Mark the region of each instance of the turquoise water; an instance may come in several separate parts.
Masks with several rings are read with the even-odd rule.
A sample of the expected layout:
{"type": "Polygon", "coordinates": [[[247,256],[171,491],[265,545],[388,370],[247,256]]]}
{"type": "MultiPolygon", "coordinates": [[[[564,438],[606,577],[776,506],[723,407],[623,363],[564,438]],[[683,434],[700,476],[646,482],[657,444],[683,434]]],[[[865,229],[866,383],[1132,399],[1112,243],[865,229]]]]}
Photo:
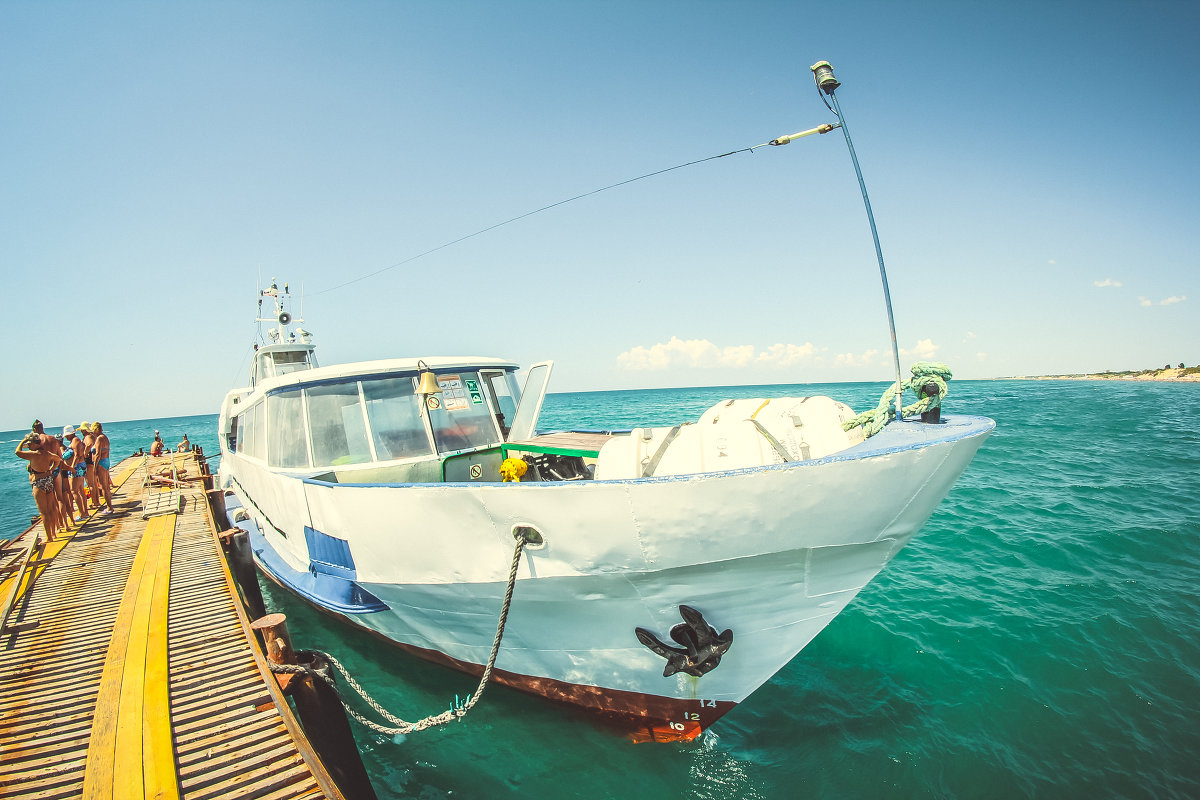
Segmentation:
{"type": "MultiPolygon", "coordinates": [[[[355,728],[379,795],[385,798],[513,798],[1074,797],[1200,797],[1200,489],[1200,386],[1120,382],[952,381],[947,411],[988,415],[999,427],[921,534],[802,654],[700,739],[688,744],[634,745],[581,713],[493,685],[466,720],[409,737],[401,743],[355,728]]],[[[287,613],[296,647],[329,650],[350,667],[373,695],[401,716],[414,719],[439,710],[474,689],[474,679],[410,658],[313,611],[267,585],[268,605],[287,613]]],[[[831,386],[723,388],[553,395],[547,399],[542,425],[614,428],[687,420],[722,397],[825,393],[861,409],[875,404],[883,385],[852,384],[831,386]]],[[[155,427],[174,445],[182,432],[215,454],[215,416],[117,423],[108,428],[118,457],[148,445],[155,427]]],[[[20,531],[33,509],[23,473],[9,456],[0,470],[3,536],[20,531]]],[[[0,434],[11,449],[20,434],[0,434]]]]}

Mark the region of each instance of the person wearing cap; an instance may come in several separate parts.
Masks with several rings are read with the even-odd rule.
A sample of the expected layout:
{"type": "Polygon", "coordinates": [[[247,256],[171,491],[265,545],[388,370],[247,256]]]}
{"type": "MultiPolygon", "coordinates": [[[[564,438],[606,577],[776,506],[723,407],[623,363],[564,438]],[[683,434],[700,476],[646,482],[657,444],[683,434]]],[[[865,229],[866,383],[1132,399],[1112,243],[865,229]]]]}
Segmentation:
{"type": "Polygon", "coordinates": [[[91,506],[97,509],[101,506],[99,500],[101,493],[96,481],[94,450],[95,436],[92,430],[92,423],[86,422],[81,423],[80,428],[84,433],[83,440],[85,464],[85,474],[86,484],[90,492],[91,506]]]}
{"type": "Polygon", "coordinates": [[[63,431],[64,449],[63,457],[68,468],[64,475],[65,488],[68,501],[74,504],[76,511],[74,522],[82,522],[87,514],[87,502],[84,490],[84,480],[86,472],[86,465],[84,460],[83,443],[72,426],[65,426],[63,431]]]}
{"type": "Polygon", "coordinates": [[[155,457],[163,455],[165,449],[165,445],[158,430],[156,430],[150,451],[150,455],[155,457]]]}
{"type": "Polygon", "coordinates": [[[187,452],[191,450],[191,444],[187,435],[186,432],[183,436],[182,440],[177,447],[176,452],[187,452]]]}

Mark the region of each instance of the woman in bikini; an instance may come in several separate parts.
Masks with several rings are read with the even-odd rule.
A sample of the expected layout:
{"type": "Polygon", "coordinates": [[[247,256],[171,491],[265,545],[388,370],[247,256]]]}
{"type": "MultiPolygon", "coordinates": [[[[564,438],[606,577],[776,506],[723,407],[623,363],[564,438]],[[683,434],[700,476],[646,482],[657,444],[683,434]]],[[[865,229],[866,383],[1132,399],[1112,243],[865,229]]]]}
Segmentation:
{"type": "Polygon", "coordinates": [[[83,455],[83,443],[73,428],[68,426],[64,428],[64,459],[68,468],[65,478],[67,482],[67,495],[76,508],[75,522],[82,522],[87,515],[87,502],[83,487],[86,468],[83,455]]]}
{"type": "Polygon", "coordinates": [[[28,468],[33,495],[36,504],[42,516],[43,525],[48,541],[53,541],[60,525],[54,488],[53,471],[54,467],[63,465],[62,459],[43,447],[42,440],[43,435],[32,433],[18,443],[15,455],[30,462],[28,468]]]}
{"type": "Polygon", "coordinates": [[[110,443],[108,437],[104,434],[102,424],[98,422],[92,424],[92,430],[95,436],[95,445],[93,451],[95,455],[96,478],[100,488],[104,495],[106,503],[106,508],[100,512],[102,516],[108,516],[113,513],[112,488],[109,472],[110,464],[110,443]]]}

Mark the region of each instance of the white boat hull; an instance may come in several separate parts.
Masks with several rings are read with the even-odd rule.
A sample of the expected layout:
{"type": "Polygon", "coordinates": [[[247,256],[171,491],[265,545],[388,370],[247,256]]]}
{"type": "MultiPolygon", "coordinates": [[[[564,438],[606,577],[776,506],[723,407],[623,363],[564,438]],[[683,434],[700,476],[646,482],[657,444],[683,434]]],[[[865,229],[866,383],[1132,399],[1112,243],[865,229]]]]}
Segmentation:
{"type": "Polygon", "coordinates": [[[692,738],[773,676],[818,634],[918,531],[972,458],[994,423],[979,417],[947,417],[944,424],[896,423],[861,445],[822,459],[731,471],[644,479],[529,483],[337,484],[281,473],[233,454],[224,457],[220,474],[256,522],[255,551],[267,574],[312,602],[425,657],[477,672],[489,655],[512,558],[515,526],[532,527],[544,537],[544,547],[524,551],[497,666],[497,680],[523,689],[636,721],[646,739],[692,738]],[[670,628],[681,623],[680,604],[696,608],[717,631],[733,630],[734,642],[715,668],[703,675],[663,674],[666,661],[639,642],[634,628],[646,628],[667,642],[670,628]]]}

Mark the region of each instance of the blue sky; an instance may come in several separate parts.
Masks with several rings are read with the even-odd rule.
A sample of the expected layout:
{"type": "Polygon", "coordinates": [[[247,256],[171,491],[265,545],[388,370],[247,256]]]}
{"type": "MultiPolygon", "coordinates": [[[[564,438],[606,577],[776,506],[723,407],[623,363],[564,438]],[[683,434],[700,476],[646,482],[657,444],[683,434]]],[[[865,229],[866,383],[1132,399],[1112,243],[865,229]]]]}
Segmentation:
{"type": "Polygon", "coordinates": [[[2,316],[0,428],[24,427],[34,415],[53,423],[215,413],[225,389],[245,381],[258,282],[275,278],[305,292],[303,312],[323,363],[401,355],[475,354],[557,362],[552,390],[889,379],[889,340],[874,254],[854,174],[840,131],[680,169],[554,208],[340,288],[333,288],[528,211],[613,183],[830,121],[807,67],[829,59],[844,85],[838,93],[864,171],[887,261],[903,363],[933,356],[966,378],[1142,368],[1200,361],[1199,190],[1200,6],[1194,3],[749,2],[155,3],[13,2],[0,3],[0,154],[0,275],[10,311],[2,316]]]}

